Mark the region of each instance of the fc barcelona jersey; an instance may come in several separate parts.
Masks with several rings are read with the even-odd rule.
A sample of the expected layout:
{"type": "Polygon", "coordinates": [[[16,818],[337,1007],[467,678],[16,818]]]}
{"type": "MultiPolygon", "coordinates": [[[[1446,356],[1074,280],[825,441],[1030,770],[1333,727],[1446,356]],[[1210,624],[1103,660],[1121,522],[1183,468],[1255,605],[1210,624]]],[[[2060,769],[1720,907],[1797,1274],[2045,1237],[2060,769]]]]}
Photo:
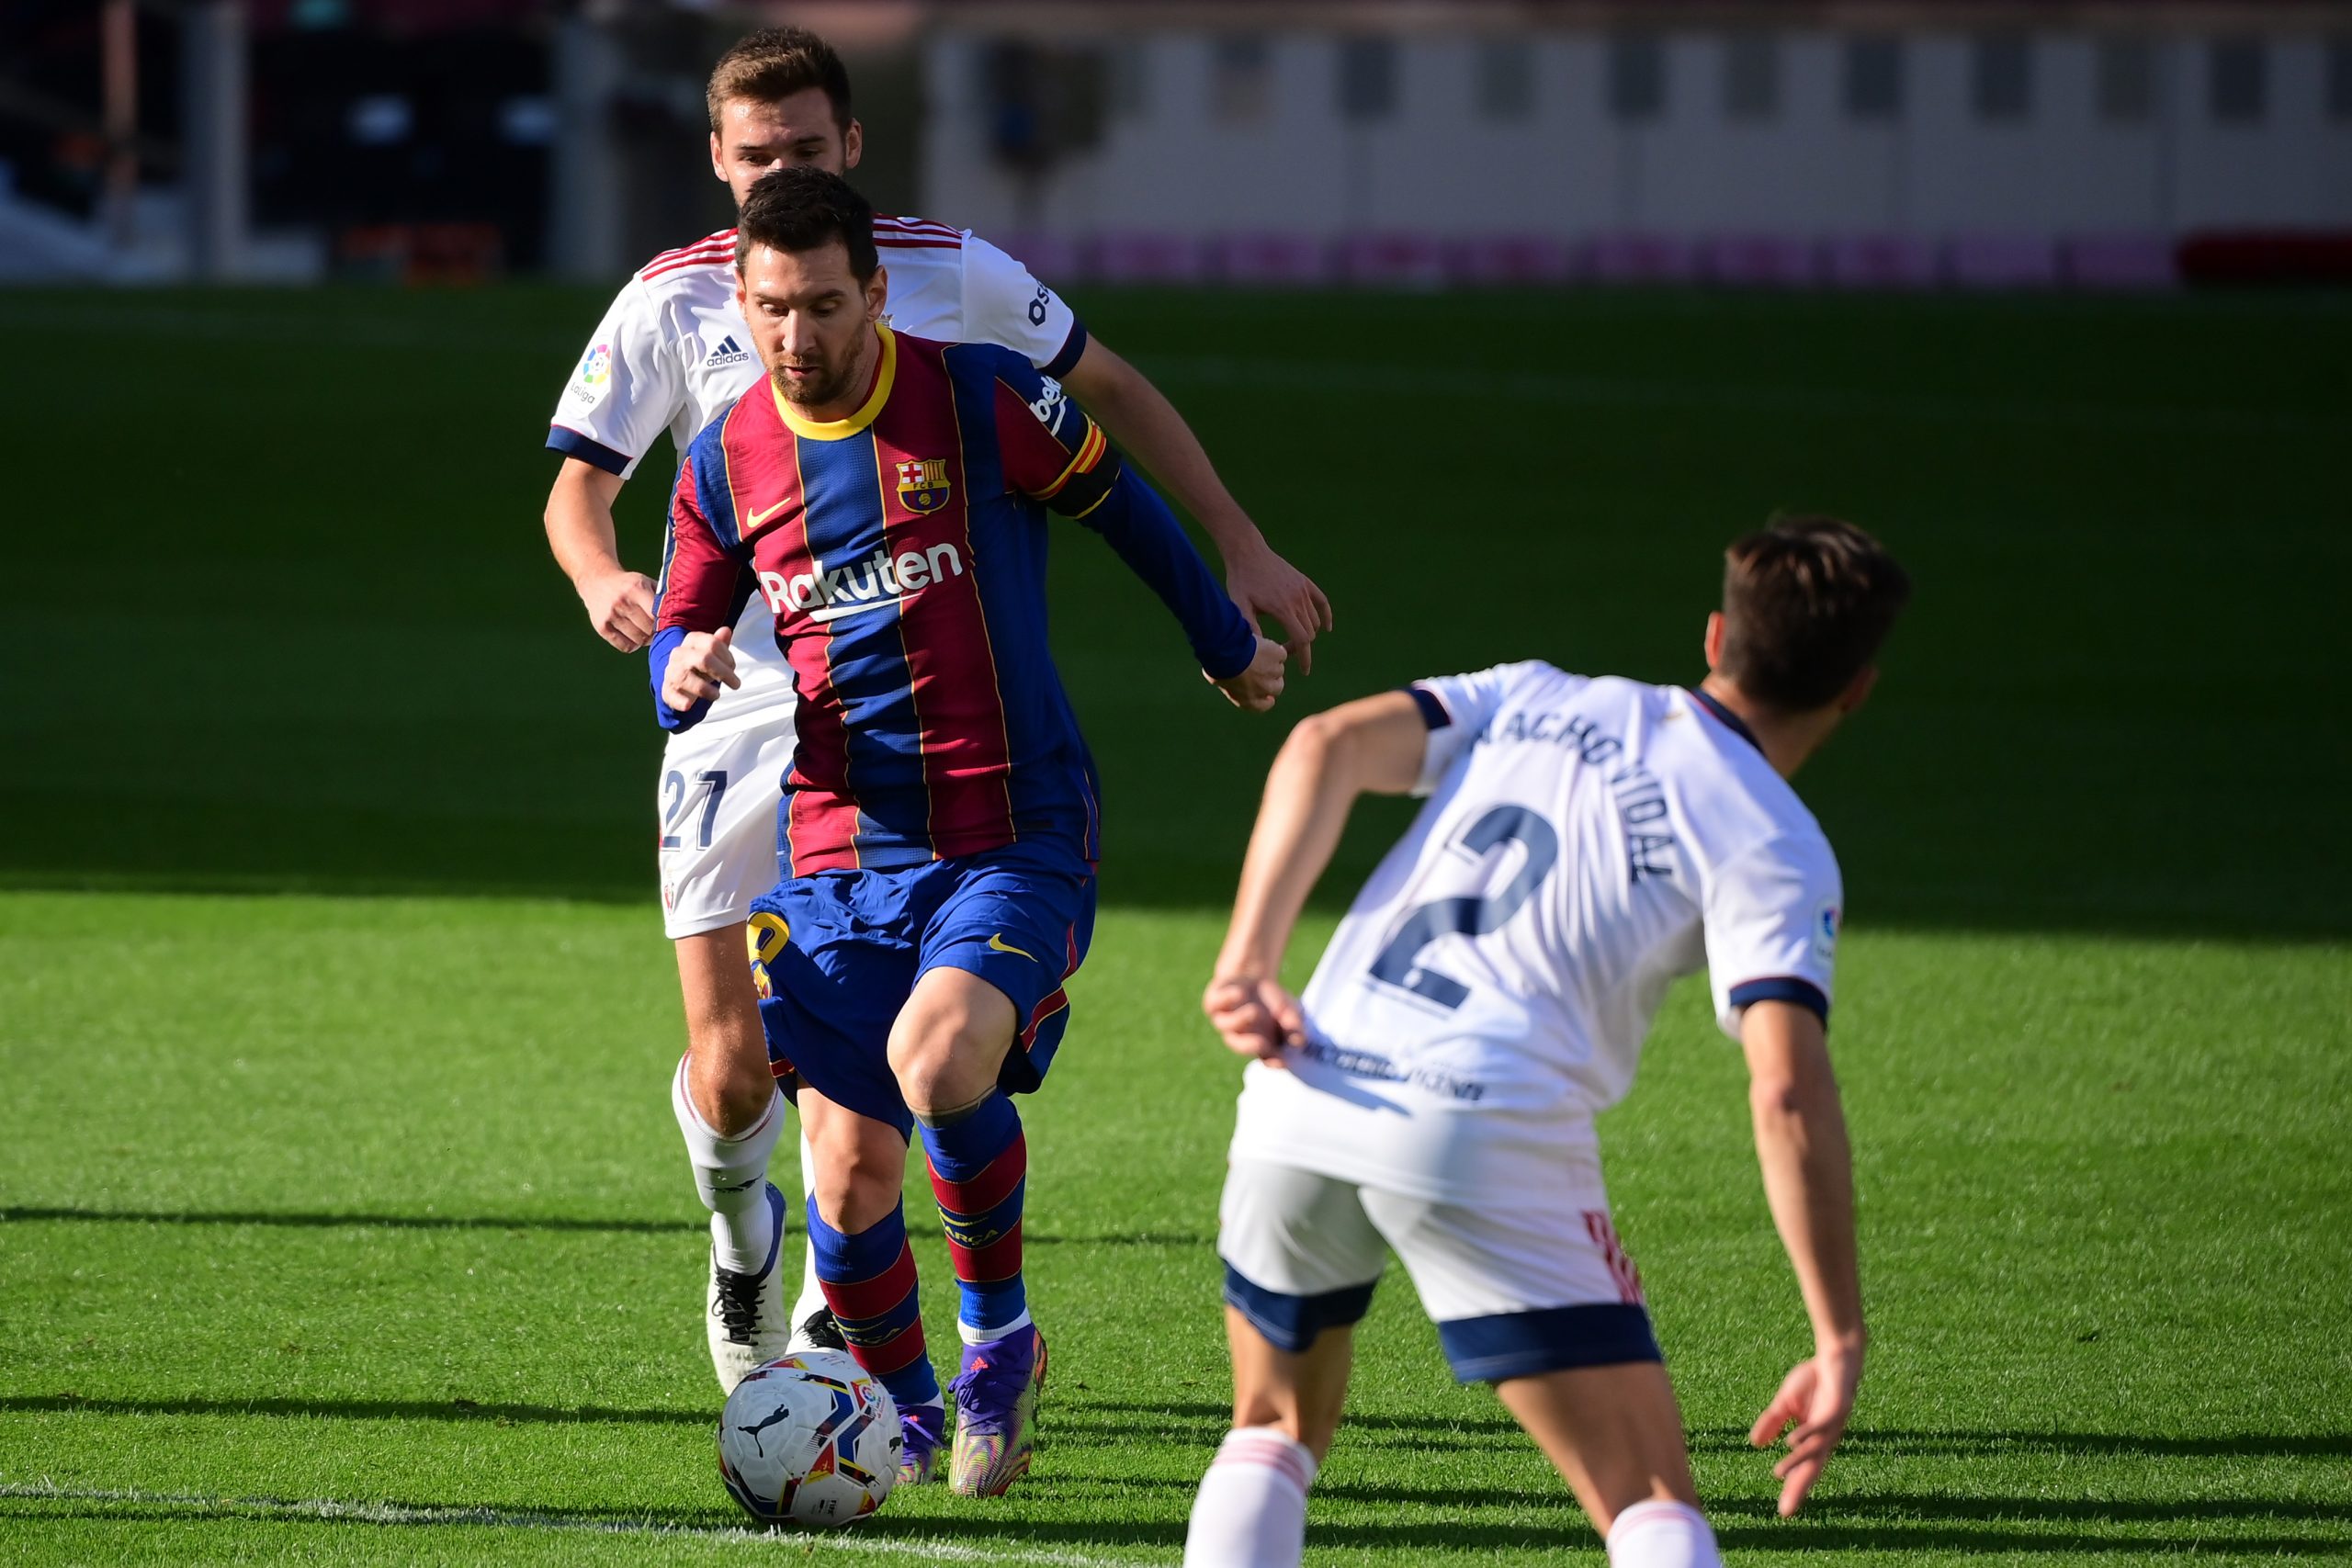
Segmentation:
{"type": "MultiPolygon", "coordinates": [[[[779,854],[789,875],[839,869],[898,869],[1027,840],[1059,839],[1091,861],[1100,851],[1095,770],[1048,652],[1045,595],[1047,508],[1099,526],[1183,620],[1203,666],[1220,678],[1246,666],[1256,638],[1167,513],[1123,468],[1096,424],[1022,356],[990,344],[947,344],[880,329],[880,362],[872,393],[854,415],[833,423],[809,422],[761,379],[694,440],[678,477],[657,608],[653,671],[657,694],[671,649],[687,633],[730,626],[752,592],[770,607],[797,695],[797,742],[779,815],[779,854]]],[[[700,716],[672,711],[656,698],[664,727],[683,728],[700,716]]]]}

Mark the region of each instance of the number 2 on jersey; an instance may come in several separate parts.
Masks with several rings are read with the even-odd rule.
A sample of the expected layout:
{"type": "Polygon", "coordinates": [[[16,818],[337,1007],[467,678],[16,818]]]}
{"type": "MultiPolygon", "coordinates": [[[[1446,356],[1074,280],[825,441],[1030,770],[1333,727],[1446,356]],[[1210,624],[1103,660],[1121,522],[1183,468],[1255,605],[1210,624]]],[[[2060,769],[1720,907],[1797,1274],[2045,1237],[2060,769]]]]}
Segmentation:
{"type": "MultiPolygon", "coordinates": [[[[683,848],[683,840],[679,831],[688,807],[689,791],[684,773],[673,769],[664,775],[663,789],[666,797],[662,811],[663,832],[660,840],[660,849],[666,852],[683,848]]],[[[702,805],[697,848],[707,849],[711,844],[718,806],[729,783],[725,771],[704,771],[695,775],[702,805]]]]}
{"type": "Polygon", "coordinates": [[[1496,893],[1435,898],[1412,909],[1370,966],[1374,978],[1412,992],[1443,1009],[1456,1010],[1468,998],[1470,988],[1452,977],[1419,964],[1419,953],[1431,942],[1447,933],[1476,937],[1497,931],[1523,906],[1557,861],[1559,846],[1556,831],[1543,817],[1525,807],[1507,805],[1492,807],[1458,836],[1453,847],[1476,862],[1515,842],[1525,848],[1525,861],[1512,879],[1496,893]]]}

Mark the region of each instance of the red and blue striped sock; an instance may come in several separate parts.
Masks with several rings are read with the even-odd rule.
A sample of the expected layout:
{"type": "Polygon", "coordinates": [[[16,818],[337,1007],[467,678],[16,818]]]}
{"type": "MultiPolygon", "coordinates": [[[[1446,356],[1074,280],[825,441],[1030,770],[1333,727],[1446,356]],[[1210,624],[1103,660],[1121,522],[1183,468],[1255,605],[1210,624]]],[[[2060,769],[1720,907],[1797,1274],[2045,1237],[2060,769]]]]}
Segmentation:
{"type": "Polygon", "coordinates": [[[882,1221],[853,1235],[835,1229],[821,1220],[813,1199],[807,1203],[807,1225],[820,1286],[853,1357],[867,1372],[881,1382],[902,1409],[942,1400],[941,1391],[927,1353],[921,1316],[916,1267],[905,1229],[902,1203],[882,1221]]]}
{"type": "Polygon", "coordinates": [[[959,1327],[967,1342],[979,1343],[1001,1337],[1029,1321],[1023,1268],[1022,1231],[1026,1168],[1025,1140],[1018,1113],[1009,1097],[996,1092],[967,1113],[942,1124],[924,1123],[921,1130],[933,1191],[939,1207],[960,1292],[959,1327]]]}

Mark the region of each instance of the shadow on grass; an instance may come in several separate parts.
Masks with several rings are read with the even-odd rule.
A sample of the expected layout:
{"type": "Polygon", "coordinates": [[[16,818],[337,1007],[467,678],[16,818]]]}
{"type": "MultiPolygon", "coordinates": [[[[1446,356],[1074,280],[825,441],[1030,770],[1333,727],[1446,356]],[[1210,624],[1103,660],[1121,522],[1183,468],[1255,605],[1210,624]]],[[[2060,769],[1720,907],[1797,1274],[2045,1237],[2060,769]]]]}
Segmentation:
{"type": "Polygon", "coordinates": [[[582,1406],[567,1407],[521,1403],[479,1402],[460,1397],[437,1400],[300,1399],[278,1397],[164,1398],[90,1397],[68,1392],[54,1394],[0,1396],[0,1414],[82,1413],[114,1416],[247,1416],[467,1422],[484,1422],[499,1425],[673,1425],[707,1427],[714,1421],[711,1411],[582,1406]]]}
{"type": "MultiPolygon", "coordinates": [[[[326,1228],[379,1228],[434,1231],[489,1231],[702,1235],[707,1226],[694,1219],[657,1220],[584,1216],[454,1215],[268,1211],[132,1211],[51,1206],[0,1207],[0,1223],[31,1222],[326,1228]]],[[[1024,1235],[1025,1246],[1209,1247],[1214,1238],[1200,1233],[1143,1232],[1077,1235],[1031,1231],[1024,1235]]]]}
{"type": "MultiPolygon", "coordinates": [[[[1841,1453],[1972,1457],[2034,1451],[2089,1456],[2270,1458],[2352,1457],[2352,1432],[2203,1434],[1953,1429],[1941,1431],[1899,1428],[1856,1427],[1848,1432],[1841,1453]]],[[[1349,1412],[1340,1441],[1369,1432],[1402,1434],[1416,1438],[1471,1438],[1517,1443],[1526,1441],[1516,1424],[1505,1416],[1449,1419],[1349,1412]]],[[[1095,1413],[1117,1416],[1156,1416],[1221,1427],[1230,1418],[1230,1406],[1223,1402],[1194,1400],[1160,1403],[1091,1400],[1057,1409],[1057,1427],[1095,1413]]],[[[1725,1427],[1693,1429],[1689,1435],[1690,1448],[1696,1453],[1754,1452],[1745,1428],[1725,1427]]]]}
{"type": "MultiPolygon", "coordinates": [[[[246,1416],[569,1424],[707,1424],[709,1412],[479,1402],[464,1398],[398,1401],[206,1398],[162,1399],[93,1397],[70,1393],[0,1396],[0,1413],[78,1412],[127,1415],[246,1416]]],[[[1977,1457],[2018,1452],[2146,1458],[2352,1458],[2352,1433],[2214,1435],[1986,1430],[1928,1431],[1879,1428],[1850,1430],[1840,1451],[1849,1455],[1977,1457]]],[[[1196,1400],[1159,1402],[1080,1399],[1056,1403],[1055,1433],[1133,1431],[1135,1417],[1155,1417],[1219,1433],[1231,1417],[1227,1403],[1196,1400]]],[[[1450,1419],[1365,1413],[1348,1416],[1341,1444],[1397,1438],[1405,1447],[1468,1439],[1479,1445],[1524,1441],[1516,1425],[1504,1416],[1450,1419]]],[[[2235,1500],[2185,1505],[1996,1499],[1979,1503],[1924,1495],[1882,1495],[1837,1505],[1843,1510],[1864,1506],[1879,1512],[1980,1506],[2029,1516],[2043,1511],[2085,1516],[2211,1507],[2221,1517],[2240,1506],[2235,1500]]],[[[1689,1438],[1694,1453],[1753,1452],[1743,1430],[1719,1427],[1695,1430],[1689,1438]]],[[[1392,1492],[1374,1487],[1358,1495],[1419,1503],[1433,1500],[1408,1488],[1392,1492]]],[[[2267,1511],[2294,1512],[2301,1505],[2281,1502],[2267,1511]]],[[[2314,1506],[2314,1517],[2341,1507],[2314,1506]]]]}
{"type": "MultiPolygon", "coordinates": [[[[2132,1457],[2216,1457],[2241,1458],[2352,1457],[2352,1432],[2205,1434],[2000,1430],[1924,1430],[1872,1427],[1849,1430],[1840,1451],[1851,1454],[1982,1457],[2014,1452],[2032,1452],[2132,1457]]],[[[1696,1452],[1753,1452],[1745,1428],[1719,1427],[1692,1431],[1690,1444],[1696,1452]]]]}

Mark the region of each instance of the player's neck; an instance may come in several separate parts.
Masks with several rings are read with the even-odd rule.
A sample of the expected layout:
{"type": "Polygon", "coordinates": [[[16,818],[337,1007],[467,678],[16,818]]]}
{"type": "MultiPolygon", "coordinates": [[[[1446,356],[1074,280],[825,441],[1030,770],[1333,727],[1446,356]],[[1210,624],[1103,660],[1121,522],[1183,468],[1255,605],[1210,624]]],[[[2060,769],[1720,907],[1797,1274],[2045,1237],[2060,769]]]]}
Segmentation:
{"type": "Polygon", "coordinates": [[[1790,779],[1824,742],[1838,721],[1835,709],[1789,715],[1758,703],[1724,677],[1711,672],[1699,688],[1745,724],[1757,745],[1776,773],[1790,779]]]}

